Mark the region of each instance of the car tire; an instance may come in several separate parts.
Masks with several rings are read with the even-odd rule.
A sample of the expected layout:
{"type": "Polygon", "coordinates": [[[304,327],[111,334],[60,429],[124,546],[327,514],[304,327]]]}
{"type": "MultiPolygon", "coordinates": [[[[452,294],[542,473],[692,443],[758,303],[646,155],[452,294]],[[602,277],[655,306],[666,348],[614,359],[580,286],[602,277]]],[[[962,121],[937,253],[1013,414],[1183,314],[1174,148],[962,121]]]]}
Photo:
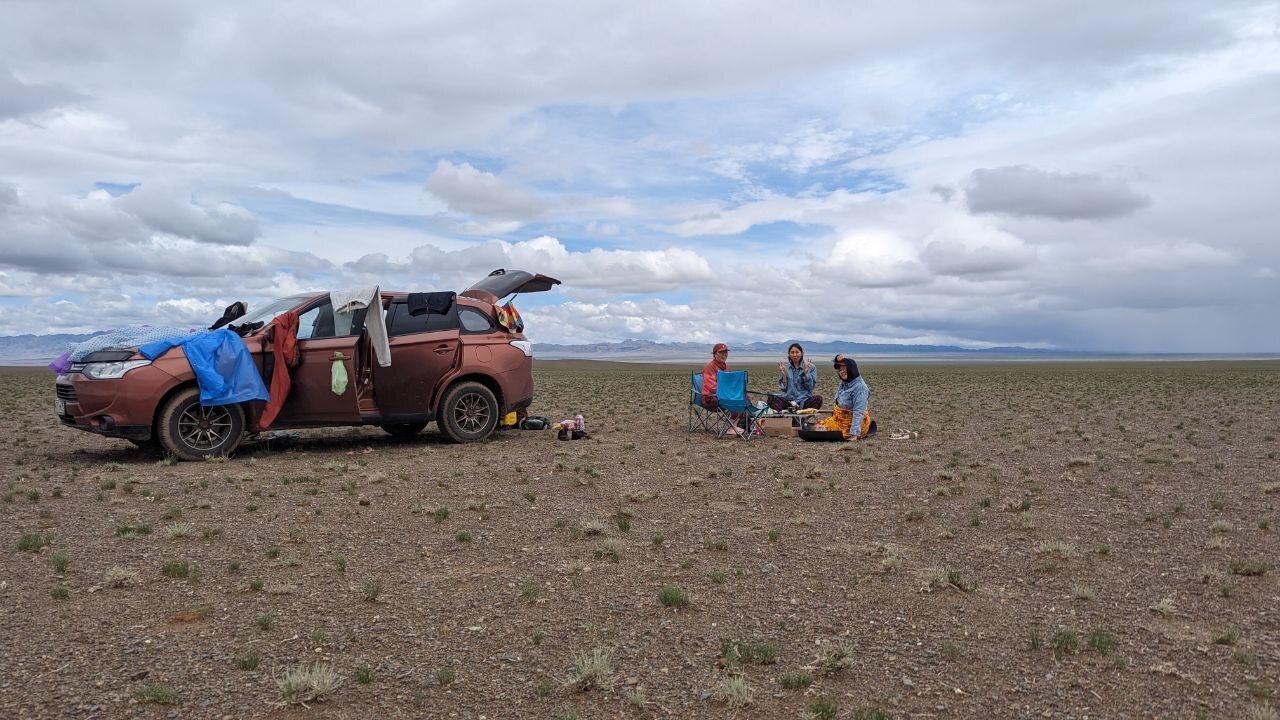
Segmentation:
{"type": "Polygon", "coordinates": [[[462,382],[449,388],[445,394],[437,415],[437,424],[444,435],[452,442],[463,443],[480,441],[489,437],[497,426],[499,418],[499,407],[495,396],[489,388],[479,382],[462,382]]]}
{"type": "Polygon", "coordinates": [[[395,437],[411,437],[416,435],[422,431],[428,423],[426,422],[415,422],[409,423],[384,424],[379,426],[383,431],[395,437]]]}
{"type": "Polygon", "coordinates": [[[157,435],[165,451],[183,460],[199,460],[216,456],[229,456],[244,438],[245,415],[240,405],[204,406],[199,403],[199,388],[191,387],[178,392],[164,405],[157,423],[157,435]]]}

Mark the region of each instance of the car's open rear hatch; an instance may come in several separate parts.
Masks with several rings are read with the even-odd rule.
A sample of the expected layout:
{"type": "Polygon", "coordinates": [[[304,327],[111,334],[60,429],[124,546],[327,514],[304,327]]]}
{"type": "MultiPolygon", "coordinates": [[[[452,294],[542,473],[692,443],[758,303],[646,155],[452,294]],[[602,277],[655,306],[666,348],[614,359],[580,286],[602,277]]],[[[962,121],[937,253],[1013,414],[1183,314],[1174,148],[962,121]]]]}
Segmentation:
{"type": "Polygon", "coordinates": [[[540,274],[535,274],[520,270],[510,271],[499,269],[461,293],[462,296],[493,303],[513,293],[517,294],[546,291],[562,282],[557,279],[540,274]]]}

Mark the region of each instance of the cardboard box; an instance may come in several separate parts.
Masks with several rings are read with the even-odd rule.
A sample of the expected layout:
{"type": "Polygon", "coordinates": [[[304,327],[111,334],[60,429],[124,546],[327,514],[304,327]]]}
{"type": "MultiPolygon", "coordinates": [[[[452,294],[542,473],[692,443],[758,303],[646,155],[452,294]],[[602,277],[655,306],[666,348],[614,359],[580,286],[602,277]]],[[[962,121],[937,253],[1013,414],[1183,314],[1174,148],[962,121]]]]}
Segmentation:
{"type": "Polygon", "coordinates": [[[797,434],[798,428],[793,425],[793,418],[789,417],[762,417],[757,420],[765,436],[776,437],[792,437],[797,434]]]}

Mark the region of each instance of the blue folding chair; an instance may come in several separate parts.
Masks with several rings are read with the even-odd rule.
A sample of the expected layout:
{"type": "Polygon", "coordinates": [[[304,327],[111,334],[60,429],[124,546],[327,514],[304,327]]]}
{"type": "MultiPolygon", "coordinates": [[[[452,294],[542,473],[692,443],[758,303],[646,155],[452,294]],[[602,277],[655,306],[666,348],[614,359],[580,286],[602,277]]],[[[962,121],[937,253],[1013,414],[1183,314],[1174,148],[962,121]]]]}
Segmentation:
{"type": "Polygon", "coordinates": [[[717,420],[714,428],[719,438],[729,433],[731,428],[742,422],[741,433],[736,433],[741,439],[749,440],[756,430],[757,420],[764,410],[751,405],[747,398],[747,371],[717,371],[716,405],[717,420]]]}
{"type": "Polygon", "coordinates": [[[691,376],[688,431],[714,431],[718,420],[718,413],[705,407],[702,402],[702,373],[698,371],[692,371],[691,376]]]}

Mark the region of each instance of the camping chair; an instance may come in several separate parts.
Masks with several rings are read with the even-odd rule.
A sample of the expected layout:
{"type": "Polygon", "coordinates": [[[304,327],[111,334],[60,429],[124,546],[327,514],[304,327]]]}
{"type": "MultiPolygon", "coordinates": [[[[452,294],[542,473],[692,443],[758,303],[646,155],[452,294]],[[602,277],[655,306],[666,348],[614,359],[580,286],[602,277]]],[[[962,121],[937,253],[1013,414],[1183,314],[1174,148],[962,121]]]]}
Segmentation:
{"type": "Polygon", "coordinates": [[[739,420],[743,421],[742,433],[738,436],[744,440],[749,440],[756,430],[756,420],[765,411],[752,406],[747,399],[747,371],[718,371],[716,395],[718,405],[716,409],[716,423],[714,429],[718,437],[723,437],[739,420]]]}
{"type": "Polygon", "coordinates": [[[715,411],[707,409],[702,403],[702,373],[694,370],[691,374],[691,381],[689,403],[689,414],[688,431],[713,431],[716,426],[718,415],[715,411]]]}

